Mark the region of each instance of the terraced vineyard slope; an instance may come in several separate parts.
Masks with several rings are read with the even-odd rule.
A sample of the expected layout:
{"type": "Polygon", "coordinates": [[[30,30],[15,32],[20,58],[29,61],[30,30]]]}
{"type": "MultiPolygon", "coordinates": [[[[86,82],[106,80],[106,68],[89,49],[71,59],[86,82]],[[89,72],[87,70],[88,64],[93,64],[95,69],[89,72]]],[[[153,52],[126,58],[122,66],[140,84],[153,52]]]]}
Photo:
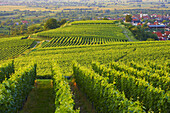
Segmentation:
{"type": "Polygon", "coordinates": [[[14,59],[17,66],[23,66],[28,64],[31,62],[36,62],[37,64],[37,75],[40,77],[50,78],[51,74],[50,68],[52,62],[58,62],[59,65],[64,72],[64,73],[68,75],[72,73],[72,61],[76,60],[76,61],[82,65],[90,65],[92,61],[97,61],[103,64],[107,64],[113,61],[120,62],[125,62],[125,64],[131,61],[133,61],[140,64],[145,64],[149,62],[153,62],[153,64],[160,65],[163,67],[168,64],[170,57],[170,43],[169,41],[165,42],[160,42],[154,41],[156,42],[116,42],[108,44],[97,45],[81,46],[56,47],[40,48],[33,52],[32,52],[28,55],[14,59]]]}
{"type": "Polygon", "coordinates": [[[22,37],[17,37],[15,38],[4,38],[0,40],[0,60],[6,60],[12,58],[14,58],[21,54],[26,50],[32,46],[36,43],[34,40],[28,39],[22,39],[22,37]]]}
{"type": "MultiPolygon", "coordinates": [[[[0,91],[0,103],[2,107],[0,105],[0,112],[6,113],[13,111],[17,113],[23,107],[22,113],[28,110],[28,107],[35,104],[34,109],[38,113],[42,110],[48,113],[58,112],[87,113],[86,111],[89,111],[87,106],[91,106],[93,112],[116,113],[122,112],[143,113],[170,113],[170,41],[160,41],[126,42],[112,42],[119,39],[114,39],[113,35],[116,36],[124,37],[122,32],[114,21],[81,21],[79,22],[74,22],[70,25],[65,27],[39,33],[38,35],[41,35],[45,37],[54,37],[49,43],[45,43],[29,51],[29,53],[16,58],[11,61],[10,57],[3,57],[10,60],[0,60],[0,87],[3,87],[0,91]],[[47,83],[49,87],[42,87],[43,92],[39,93],[36,88],[41,82],[43,86],[45,81],[39,79],[47,79],[47,83]],[[26,106],[22,106],[28,96],[29,92],[30,92],[32,100],[28,100],[26,106]],[[52,106],[45,110],[41,109],[44,105],[52,106]],[[81,103],[80,101],[79,94],[83,94],[85,98],[81,98],[81,103]],[[39,96],[34,102],[33,96],[37,97],[37,92],[39,96]],[[43,97],[49,93],[49,96],[43,97]],[[43,102],[43,104],[38,104],[43,102]]],[[[12,38],[10,39],[6,39],[0,40],[0,47],[7,51],[2,52],[2,56],[8,53],[8,50],[13,51],[13,53],[17,53],[30,47],[35,43],[31,39],[12,38]],[[19,51],[14,51],[15,49],[19,51]]],[[[9,52],[9,56],[14,54],[9,52]]]]}
{"type": "Polygon", "coordinates": [[[81,45],[88,45],[99,44],[103,44],[111,42],[120,41],[128,41],[128,38],[123,34],[123,30],[113,21],[109,20],[105,20],[103,21],[79,21],[68,24],[65,27],[59,28],[52,30],[41,32],[37,34],[38,37],[53,38],[50,42],[43,46],[44,47],[54,47],[62,46],[81,45]]]}

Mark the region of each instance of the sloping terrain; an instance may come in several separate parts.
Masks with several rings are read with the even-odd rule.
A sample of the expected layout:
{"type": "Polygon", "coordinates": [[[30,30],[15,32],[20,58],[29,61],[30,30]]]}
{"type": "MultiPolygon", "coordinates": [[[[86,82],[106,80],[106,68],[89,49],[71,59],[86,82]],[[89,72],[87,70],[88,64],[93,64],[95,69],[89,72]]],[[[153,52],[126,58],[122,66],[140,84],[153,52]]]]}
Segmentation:
{"type": "Polygon", "coordinates": [[[106,20],[102,20],[104,21],[79,21],[68,24],[64,27],[59,28],[52,30],[41,32],[37,34],[38,37],[51,38],[53,38],[50,42],[43,46],[44,47],[52,47],[63,46],[82,45],[88,45],[99,44],[103,44],[118,41],[128,41],[128,38],[123,34],[123,30],[122,29],[119,25],[114,23],[114,21],[106,20]],[[83,23],[84,22],[86,23],[83,23]]]}

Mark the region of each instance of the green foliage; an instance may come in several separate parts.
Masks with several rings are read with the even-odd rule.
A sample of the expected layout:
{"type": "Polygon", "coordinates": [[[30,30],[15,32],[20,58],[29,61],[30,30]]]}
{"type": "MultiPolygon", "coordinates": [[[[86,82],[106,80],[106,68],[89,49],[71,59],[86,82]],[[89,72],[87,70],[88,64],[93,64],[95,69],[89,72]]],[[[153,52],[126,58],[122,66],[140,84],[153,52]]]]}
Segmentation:
{"type": "MultiPolygon", "coordinates": [[[[139,76],[133,76],[131,75],[135,75],[131,73],[133,72],[129,73],[132,69],[131,68],[127,68],[125,69],[122,65],[118,65],[118,63],[112,63],[111,66],[114,69],[108,69],[104,66],[100,66],[98,63],[94,63],[92,64],[93,70],[94,70],[101,75],[105,77],[109,77],[109,81],[112,82],[114,82],[117,89],[122,92],[123,91],[128,99],[133,98],[133,100],[138,100],[143,103],[146,111],[153,110],[151,111],[158,112],[156,111],[163,112],[168,112],[169,110],[169,105],[168,98],[170,97],[166,98],[166,96],[165,91],[164,91],[160,88],[156,87],[156,88],[152,86],[152,84],[153,83],[148,83],[145,78],[143,80],[141,76],[137,74],[139,76]]],[[[151,76],[153,75],[146,75],[146,78],[149,78],[150,80],[155,79],[152,77],[151,76]]],[[[162,79],[160,79],[157,81],[159,85],[159,83],[158,81],[162,79]]],[[[162,85],[166,84],[166,83],[162,83],[162,85]]],[[[156,78],[158,76],[153,76],[156,78]]],[[[170,83],[168,80],[167,83],[169,83],[170,83]]],[[[166,77],[167,79],[170,77],[166,77]]],[[[153,82],[155,80],[151,81],[153,82]]],[[[133,73],[135,73],[134,71],[133,73]]],[[[165,79],[164,81],[166,81],[165,79]]],[[[168,92],[167,93],[168,95],[168,92]]]]}
{"type": "Polygon", "coordinates": [[[0,60],[5,60],[17,57],[18,55],[22,54],[25,50],[29,49],[34,42],[34,40],[29,39],[13,38],[9,38],[5,39],[1,39],[0,42],[0,60]]]}
{"type": "Polygon", "coordinates": [[[169,22],[167,20],[163,20],[163,23],[169,22]]]}
{"type": "MultiPolygon", "coordinates": [[[[87,45],[98,44],[102,44],[110,42],[119,41],[126,41],[128,40],[124,34],[122,33],[122,29],[118,26],[115,24],[105,24],[107,23],[99,24],[77,24],[75,25],[76,22],[73,22],[74,24],[70,26],[62,27],[64,28],[59,28],[52,30],[41,32],[36,35],[40,37],[50,38],[54,38],[44,47],[53,47],[60,46],[77,45],[87,45]]],[[[95,22],[99,22],[101,21],[97,21],[95,22]]]]}
{"type": "Polygon", "coordinates": [[[76,37],[57,37],[59,38],[54,38],[44,45],[42,46],[43,48],[46,47],[51,47],[66,46],[81,45],[89,45],[100,44],[104,44],[116,41],[125,41],[123,40],[116,39],[110,38],[95,38],[89,37],[91,38],[76,37]]]}
{"type": "Polygon", "coordinates": [[[141,26],[134,26],[127,24],[125,24],[130,31],[132,32],[136,39],[141,41],[145,41],[149,38],[151,38],[155,40],[159,40],[158,39],[157,35],[152,33],[153,32],[149,32],[145,31],[146,25],[145,24],[141,26]]]}
{"type": "Polygon", "coordinates": [[[13,72],[14,74],[14,61],[11,61],[13,62],[2,64],[0,66],[0,83],[4,80],[5,80],[6,77],[8,79],[13,72]]]}
{"type": "MultiPolygon", "coordinates": [[[[128,108],[134,110],[136,106],[140,105],[138,101],[136,105],[134,101],[138,100],[142,103],[146,111],[163,112],[169,112],[169,77],[168,79],[170,70],[169,65],[169,54],[170,50],[169,41],[145,41],[141,42],[116,42],[107,44],[97,45],[60,47],[56,47],[40,48],[23,57],[19,57],[15,59],[15,68],[23,67],[30,64],[32,61],[38,64],[37,71],[38,76],[41,77],[46,76],[51,77],[51,63],[48,62],[56,61],[58,65],[54,70],[56,73],[57,80],[63,75],[73,75],[72,61],[75,60],[82,65],[86,66],[87,68],[91,69],[91,61],[98,61],[108,67],[111,61],[114,69],[106,68],[102,74],[102,70],[99,75],[90,70],[81,68],[82,71],[78,71],[79,73],[76,81],[81,90],[85,92],[90,100],[96,107],[97,111],[108,111],[108,109],[115,109],[117,108],[112,106],[113,104],[118,105],[123,109],[121,102],[128,102],[123,105],[128,105],[128,108]],[[59,75],[58,67],[60,67],[63,73],[59,75]],[[126,104],[133,101],[134,105],[126,104]],[[120,98],[114,93],[121,94],[120,98]],[[104,87],[100,88],[100,82],[104,87]],[[92,97],[95,99],[92,102],[92,97]],[[93,90],[97,88],[99,90],[93,90]],[[109,92],[107,92],[107,87],[108,89],[109,92]],[[91,82],[90,80],[94,78],[91,82]],[[116,101],[111,101],[114,99],[116,101]],[[117,63],[113,61],[119,62],[117,63]],[[105,106],[102,105],[109,105],[105,106]]],[[[56,85],[62,85],[69,84],[66,82],[61,82],[64,80],[60,80],[56,85]]],[[[57,88],[60,93],[56,93],[61,96],[58,96],[61,98],[62,93],[60,89],[61,88],[57,88]]],[[[66,87],[66,91],[63,92],[67,92],[67,88],[70,92],[69,87],[66,87]]],[[[60,110],[59,106],[57,105],[58,110],[60,110]]],[[[62,105],[61,109],[62,107],[66,105],[62,105]]],[[[118,110],[114,112],[119,112],[118,110]]],[[[100,69],[104,69],[103,67],[100,69]]],[[[66,99],[62,99],[63,101],[66,99]]],[[[127,106],[125,109],[127,110],[127,106]]]]}
{"type": "Polygon", "coordinates": [[[50,19],[48,19],[44,26],[45,29],[54,29],[58,27],[59,27],[59,25],[56,19],[52,18],[50,19]]]}
{"type": "Polygon", "coordinates": [[[123,29],[123,33],[129,37],[131,41],[138,41],[134,36],[133,34],[129,29],[125,28],[126,27],[122,24],[118,25],[123,29]]]}
{"type": "Polygon", "coordinates": [[[54,90],[56,95],[55,102],[56,108],[55,113],[79,113],[79,110],[74,110],[73,107],[74,109],[74,104],[75,104],[72,96],[69,84],[65,81],[63,76],[61,72],[58,70],[60,70],[58,66],[54,65],[53,66],[52,70],[53,82],[54,90]]]}
{"type": "Polygon", "coordinates": [[[131,101],[126,98],[125,97],[124,93],[122,93],[115,89],[115,88],[114,84],[108,83],[108,77],[104,77],[100,76],[92,71],[83,67],[79,66],[78,64],[74,64],[73,66],[73,70],[76,81],[76,82],[81,89],[87,96],[92,103],[93,101],[97,112],[111,113],[126,112],[143,112],[142,108],[139,102],[138,101],[134,102],[131,101]]]}
{"type": "Polygon", "coordinates": [[[22,106],[23,103],[31,90],[33,85],[34,85],[34,81],[36,76],[36,65],[31,65],[33,66],[29,66],[26,68],[22,68],[17,71],[12,75],[11,76],[8,80],[4,80],[0,86],[1,90],[0,91],[0,112],[3,113],[7,113],[18,112],[18,111],[22,106]]]}
{"type": "Polygon", "coordinates": [[[155,41],[155,39],[151,38],[149,38],[145,41],[155,41]]]}
{"type": "Polygon", "coordinates": [[[127,74],[135,76],[136,78],[140,78],[144,79],[154,86],[155,87],[161,87],[165,92],[169,90],[170,87],[169,86],[170,80],[169,75],[166,71],[162,70],[161,69],[161,74],[160,71],[156,70],[149,70],[149,67],[148,69],[144,69],[145,68],[141,66],[143,68],[143,70],[134,69],[135,66],[136,67],[136,65],[134,66],[132,63],[130,65],[133,67],[129,67],[123,64],[115,63],[117,62],[112,62],[111,64],[111,68],[114,68],[115,70],[127,73],[127,74]]]}
{"type": "Polygon", "coordinates": [[[110,20],[105,17],[103,19],[104,20],[110,20]]]}
{"type": "Polygon", "coordinates": [[[125,20],[127,22],[131,22],[132,20],[132,15],[126,15],[125,20]]]}
{"type": "Polygon", "coordinates": [[[148,61],[156,63],[158,65],[162,65],[164,68],[167,63],[168,63],[169,59],[169,52],[170,50],[169,41],[149,41],[145,42],[116,42],[107,44],[97,45],[88,45],[72,46],[56,47],[40,48],[35,51],[32,52],[28,55],[26,55],[22,57],[18,57],[15,61],[16,66],[18,67],[28,65],[30,61],[34,61],[38,64],[37,71],[37,76],[40,77],[46,77],[50,78],[51,76],[50,64],[51,60],[56,60],[58,64],[61,68],[63,71],[63,73],[72,73],[72,68],[71,68],[73,60],[77,60],[81,65],[90,65],[93,60],[97,61],[103,64],[105,64],[109,63],[113,61],[117,61],[126,63],[127,62],[133,61],[139,64],[144,64],[148,62],[148,61]]]}
{"type": "Polygon", "coordinates": [[[62,25],[66,23],[67,22],[66,19],[61,19],[63,20],[59,21],[59,24],[62,25]]]}
{"type": "Polygon", "coordinates": [[[43,31],[45,29],[41,26],[39,25],[33,25],[29,27],[28,28],[28,32],[31,33],[35,33],[43,31]]]}

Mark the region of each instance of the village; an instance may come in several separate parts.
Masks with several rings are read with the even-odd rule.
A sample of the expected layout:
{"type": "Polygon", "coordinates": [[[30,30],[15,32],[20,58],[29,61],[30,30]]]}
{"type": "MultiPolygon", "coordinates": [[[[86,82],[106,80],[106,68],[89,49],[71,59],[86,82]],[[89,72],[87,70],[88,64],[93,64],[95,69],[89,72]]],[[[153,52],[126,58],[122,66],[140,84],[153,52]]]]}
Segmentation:
{"type": "MultiPolygon", "coordinates": [[[[153,32],[152,33],[157,35],[159,40],[170,40],[170,16],[169,14],[165,15],[159,15],[155,14],[147,15],[149,14],[144,14],[141,12],[140,14],[132,15],[132,19],[131,24],[134,26],[141,26],[145,24],[146,25],[148,26],[146,28],[145,26],[145,31],[149,32],[153,32]]],[[[125,18],[122,19],[125,21],[125,18]]],[[[127,15],[129,14],[125,14],[123,15],[127,15]]]]}

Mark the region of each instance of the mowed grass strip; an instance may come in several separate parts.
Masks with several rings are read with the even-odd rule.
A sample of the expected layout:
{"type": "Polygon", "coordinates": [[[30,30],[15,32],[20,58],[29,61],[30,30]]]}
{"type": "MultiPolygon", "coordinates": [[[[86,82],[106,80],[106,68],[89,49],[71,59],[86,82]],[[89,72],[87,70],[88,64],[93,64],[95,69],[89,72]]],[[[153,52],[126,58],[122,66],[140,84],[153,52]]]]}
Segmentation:
{"type": "Polygon", "coordinates": [[[53,89],[52,80],[50,79],[37,79],[35,83],[35,85],[33,89],[30,93],[25,104],[23,108],[19,113],[54,113],[55,109],[55,95],[53,91],[53,89]]]}

